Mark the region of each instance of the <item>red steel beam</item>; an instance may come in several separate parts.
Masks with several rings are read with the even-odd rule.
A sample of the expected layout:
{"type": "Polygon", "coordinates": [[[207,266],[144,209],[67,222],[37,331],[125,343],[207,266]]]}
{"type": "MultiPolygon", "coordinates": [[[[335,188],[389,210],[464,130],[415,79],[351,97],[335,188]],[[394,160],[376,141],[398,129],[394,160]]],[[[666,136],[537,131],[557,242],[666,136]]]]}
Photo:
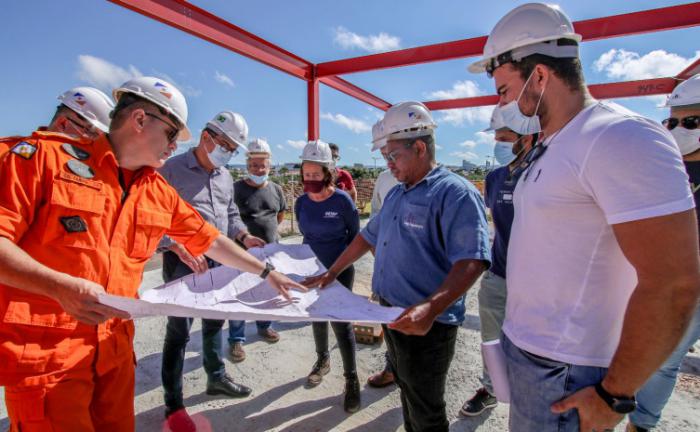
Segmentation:
{"type": "MultiPolygon", "coordinates": [[[[317,76],[322,77],[413,65],[417,64],[476,56],[481,55],[487,36],[473,38],[370,55],[325,62],[317,65],[317,76]]],[[[577,32],[582,34],[584,40],[593,40],[682,28],[700,25],[700,2],[686,4],[574,22],[574,26],[577,32]]]]}
{"type": "MultiPolygon", "coordinates": [[[[643,80],[623,82],[598,84],[589,85],[588,88],[594,98],[601,99],[605,99],[657,95],[670,93],[676,85],[678,80],[674,78],[656,78],[643,80]]],[[[432,111],[439,110],[496,105],[498,102],[498,95],[489,95],[476,97],[446,100],[423,102],[432,111]]]]}
{"type": "Polygon", "coordinates": [[[693,63],[687,67],[675,77],[681,80],[685,80],[690,78],[695,75],[700,73],[700,58],[693,63]]]}
{"type": "Polygon", "coordinates": [[[111,2],[225,48],[301,79],[310,80],[312,74],[313,64],[306,60],[291,53],[184,0],[108,0],[111,2]]]}
{"type": "Polygon", "coordinates": [[[323,84],[342,92],[359,100],[382,110],[386,111],[391,105],[390,103],[370,93],[339,77],[332,76],[330,77],[319,78],[323,84]]]}
{"type": "Polygon", "coordinates": [[[319,111],[319,89],[318,80],[314,79],[307,82],[307,99],[308,121],[308,129],[307,138],[310,142],[319,139],[320,134],[319,111]]]}

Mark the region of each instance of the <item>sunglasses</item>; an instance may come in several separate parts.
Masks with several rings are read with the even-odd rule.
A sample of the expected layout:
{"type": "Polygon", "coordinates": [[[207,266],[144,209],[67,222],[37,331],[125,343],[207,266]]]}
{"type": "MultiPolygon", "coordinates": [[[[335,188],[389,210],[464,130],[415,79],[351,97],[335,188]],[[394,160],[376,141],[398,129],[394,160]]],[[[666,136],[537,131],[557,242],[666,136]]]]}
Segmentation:
{"type": "Polygon", "coordinates": [[[662,123],[668,130],[672,130],[680,124],[684,128],[690,130],[697,129],[700,125],[700,116],[694,115],[695,116],[690,116],[680,119],[675,117],[671,117],[663,120],[662,123]]]}
{"type": "Polygon", "coordinates": [[[93,137],[97,135],[99,133],[98,132],[94,126],[90,124],[88,125],[81,123],[70,117],[65,117],[73,126],[86,135],[93,137]]]}
{"type": "MultiPolygon", "coordinates": [[[[526,154],[524,158],[510,173],[505,182],[506,185],[511,186],[517,182],[517,179],[522,175],[525,170],[532,167],[537,160],[547,151],[547,147],[540,143],[536,145],[526,154]]],[[[528,172],[525,176],[524,180],[527,180],[528,172]]]]}
{"type": "Polygon", "coordinates": [[[166,131],[166,137],[169,143],[175,142],[177,137],[179,133],[179,128],[176,127],[169,122],[158,116],[154,114],[149,112],[144,112],[148,116],[154,118],[169,126],[170,130],[166,131]]]}

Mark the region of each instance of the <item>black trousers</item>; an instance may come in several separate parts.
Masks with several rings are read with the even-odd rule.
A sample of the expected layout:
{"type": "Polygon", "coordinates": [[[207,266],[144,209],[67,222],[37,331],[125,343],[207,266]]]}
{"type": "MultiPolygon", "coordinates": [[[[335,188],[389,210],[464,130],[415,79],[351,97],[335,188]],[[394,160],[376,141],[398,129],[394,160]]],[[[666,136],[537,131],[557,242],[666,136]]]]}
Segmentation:
{"type": "MultiPolygon", "coordinates": [[[[337,341],[343,364],[344,375],[346,378],[356,376],[356,343],[352,323],[346,322],[331,322],[330,324],[335,334],[337,341]]],[[[328,322],[313,322],[312,327],[315,343],[316,351],[319,356],[327,356],[329,353],[328,322]]],[[[340,274],[336,279],[343,285],[351,291],[354,279],[354,267],[351,266],[340,274]]]]}
{"type": "MultiPolygon", "coordinates": [[[[386,325],[383,325],[389,361],[397,383],[401,391],[401,399],[405,430],[409,432],[440,432],[449,430],[444,395],[447,375],[454,353],[458,327],[454,325],[450,325],[434,322],[429,332],[423,336],[413,336],[389,329],[386,325]]],[[[385,306],[392,306],[381,298],[380,303],[385,306]]]]}

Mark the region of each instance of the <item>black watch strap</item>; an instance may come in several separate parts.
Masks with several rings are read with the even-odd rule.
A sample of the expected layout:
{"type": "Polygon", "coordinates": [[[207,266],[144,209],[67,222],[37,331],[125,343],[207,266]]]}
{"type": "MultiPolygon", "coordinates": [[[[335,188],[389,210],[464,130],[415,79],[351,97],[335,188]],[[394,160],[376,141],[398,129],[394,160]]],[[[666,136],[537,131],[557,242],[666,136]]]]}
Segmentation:
{"type": "Polygon", "coordinates": [[[614,396],[607,391],[602,385],[602,381],[595,385],[595,389],[599,397],[614,411],[621,414],[626,414],[636,410],[636,400],[634,396],[630,397],[624,396],[614,396]]]}
{"type": "Polygon", "coordinates": [[[268,276],[271,271],[275,270],[275,267],[271,264],[268,262],[266,262],[265,265],[265,269],[261,272],[260,277],[260,278],[264,280],[268,276]]]}

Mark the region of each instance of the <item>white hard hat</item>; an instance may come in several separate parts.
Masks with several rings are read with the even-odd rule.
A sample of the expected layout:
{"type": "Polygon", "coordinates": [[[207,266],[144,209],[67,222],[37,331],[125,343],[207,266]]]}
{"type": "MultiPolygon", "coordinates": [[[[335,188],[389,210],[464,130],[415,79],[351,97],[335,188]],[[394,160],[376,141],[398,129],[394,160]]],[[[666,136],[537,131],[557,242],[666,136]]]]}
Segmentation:
{"type": "Polygon", "coordinates": [[[419,102],[409,101],[411,102],[404,102],[394,105],[388,109],[378,127],[377,136],[373,136],[373,151],[386,145],[387,140],[410,138],[418,137],[431,134],[437,125],[434,121],[430,112],[426,106],[419,102]]]}
{"type": "Polygon", "coordinates": [[[271,150],[269,145],[265,139],[259,138],[255,138],[249,142],[248,146],[248,150],[247,157],[258,156],[271,156],[271,150]]]}
{"type": "Polygon", "coordinates": [[[675,107],[689,105],[700,104],[700,74],[697,74],[692,77],[684,81],[676,86],[673,91],[668,97],[664,106],[669,107],[675,107]]]}
{"type": "Polygon", "coordinates": [[[512,61],[518,61],[525,57],[535,54],[541,54],[557,58],[567,58],[578,57],[578,43],[583,38],[576,33],[570,20],[557,5],[550,5],[539,3],[529,3],[518,6],[507,14],[495,25],[488,38],[483,51],[483,58],[469,66],[469,71],[476,73],[484,72],[495,68],[502,64],[512,61]],[[561,39],[573,41],[567,44],[557,41],[561,39]]]}
{"type": "Polygon", "coordinates": [[[178,140],[183,141],[189,140],[191,136],[190,131],[187,126],[188,110],[186,101],[184,96],[176,87],[161,79],[153,77],[139,77],[127,81],[118,88],[113,90],[113,94],[114,100],[118,103],[122,94],[127,93],[131,93],[147,100],[161,107],[176,118],[181,124],[182,128],[179,133],[178,140]]]}
{"type": "Polygon", "coordinates": [[[383,120],[380,119],[373,125],[372,130],[372,140],[373,144],[372,151],[376,150],[377,148],[381,148],[386,145],[386,141],[384,131],[384,127],[383,120]]]}
{"type": "Polygon", "coordinates": [[[211,128],[218,132],[221,132],[238,145],[247,151],[246,143],[248,136],[248,126],[246,121],[242,115],[231,111],[222,111],[206,124],[211,128]]]}
{"type": "Polygon", "coordinates": [[[309,161],[323,164],[328,166],[333,163],[332,155],[330,147],[327,143],[320,140],[309,141],[305,146],[300,157],[301,161],[309,161]]]}
{"type": "Polygon", "coordinates": [[[504,128],[508,128],[504,121],[501,110],[499,106],[495,106],[492,113],[489,127],[483,130],[483,132],[496,131],[504,128]]]}
{"type": "Polygon", "coordinates": [[[58,96],[58,100],[64,105],[74,111],[94,126],[106,133],[109,131],[110,117],[110,113],[114,107],[114,103],[109,97],[99,90],[91,87],[75,87],[58,96]]]}

